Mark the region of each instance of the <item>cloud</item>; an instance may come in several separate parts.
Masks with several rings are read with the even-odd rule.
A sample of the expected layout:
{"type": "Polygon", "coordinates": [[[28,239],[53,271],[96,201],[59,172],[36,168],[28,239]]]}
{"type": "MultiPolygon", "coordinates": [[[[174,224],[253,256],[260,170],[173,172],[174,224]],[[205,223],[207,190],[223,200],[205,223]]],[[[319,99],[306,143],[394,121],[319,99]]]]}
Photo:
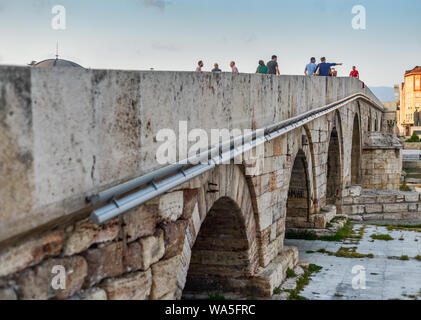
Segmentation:
{"type": "Polygon", "coordinates": [[[32,3],[33,8],[38,9],[43,9],[47,7],[47,6],[51,6],[50,0],[34,0],[32,3]]]}
{"type": "Polygon", "coordinates": [[[159,42],[153,42],[151,46],[153,49],[163,51],[178,51],[181,49],[172,44],[168,44],[159,42]]]}
{"type": "Polygon", "coordinates": [[[258,41],[258,38],[256,34],[252,34],[248,35],[243,38],[246,43],[251,43],[256,41],[257,39],[258,41]]]}
{"type": "Polygon", "coordinates": [[[156,8],[161,10],[162,11],[166,10],[165,9],[171,2],[164,0],[143,0],[143,6],[144,6],[148,8],[156,8]]]}

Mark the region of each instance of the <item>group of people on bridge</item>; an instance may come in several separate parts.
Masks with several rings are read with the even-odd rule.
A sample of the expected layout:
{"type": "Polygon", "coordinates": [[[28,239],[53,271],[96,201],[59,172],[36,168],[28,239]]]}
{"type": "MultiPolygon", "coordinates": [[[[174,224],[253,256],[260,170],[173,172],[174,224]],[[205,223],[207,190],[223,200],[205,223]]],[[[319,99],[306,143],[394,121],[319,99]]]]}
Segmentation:
{"type": "MultiPolygon", "coordinates": [[[[328,76],[337,77],[337,71],[333,67],[338,65],[342,65],[342,63],[327,63],[326,58],[322,57],[319,64],[316,63],[316,57],[311,57],[310,62],[306,66],[304,72],[305,76],[328,76]]],[[[256,70],[256,74],[265,74],[280,75],[280,73],[276,55],[273,55],[270,61],[266,63],[262,60],[258,61],[258,66],[256,70]]],[[[356,66],[353,66],[349,76],[359,79],[359,73],[356,68],[356,66]]],[[[235,61],[231,61],[230,64],[231,70],[234,74],[239,72],[237,67],[235,61]]],[[[205,66],[202,60],[200,60],[196,69],[196,72],[202,72],[202,68],[205,66]]],[[[215,63],[212,72],[223,72],[219,67],[219,63],[215,63]]]]}

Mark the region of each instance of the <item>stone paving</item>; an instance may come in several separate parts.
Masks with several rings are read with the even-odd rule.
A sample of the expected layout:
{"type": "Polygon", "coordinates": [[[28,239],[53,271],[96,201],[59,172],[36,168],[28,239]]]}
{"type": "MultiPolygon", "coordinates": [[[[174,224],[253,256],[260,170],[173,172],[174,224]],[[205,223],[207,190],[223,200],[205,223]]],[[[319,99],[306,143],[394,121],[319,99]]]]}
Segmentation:
{"type": "MultiPolygon", "coordinates": [[[[298,246],[300,253],[300,260],[309,262],[324,267],[321,271],[313,275],[311,281],[300,294],[307,299],[318,300],[334,300],[338,299],[351,300],[378,300],[401,299],[421,299],[421,261],[415,260],[416,255],[421,255],[421,232],[409,231],[389,231],[384,227],[369,225],[365,225],[364,237],[359,241],[332,242],[318,241],[296,240],[286,239],[285,244],[289,246],[298,246]],[[322,248],[335,253],[340,247],[357,247],[357,252],[363,254],[373,254],[375,258],[342,258],[316,252],[308,254],[308,251],[316,251],[322,248]],[[352,271],[355,266],[361,266],[365,268],[366,280],[366,289],[353,289],[352,280],[356,275],[362,275],[359,271],[353,274],[352,271]],[[388,234],[395,239],[390,241],[374,240],[369,236],[373,234],[388,234]],[[404,261],[397,258],[392,259],[389,257],[400,257],[406,254],[411,260],[404,261]]],[[[363,225],[355,225],[354,230],[358,231],[363,225]]]]}

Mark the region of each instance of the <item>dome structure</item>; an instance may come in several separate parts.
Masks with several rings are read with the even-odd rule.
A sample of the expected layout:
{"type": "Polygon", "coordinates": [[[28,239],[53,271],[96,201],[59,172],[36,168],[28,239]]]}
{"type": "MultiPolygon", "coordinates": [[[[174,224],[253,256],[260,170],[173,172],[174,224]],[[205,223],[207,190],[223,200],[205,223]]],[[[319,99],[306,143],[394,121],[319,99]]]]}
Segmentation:
{"type": "Polygon", "coordinates": [[[48,59],[34,64],[33,66],[38,68],[57,67],[70,67],[83,68],[83,67],[76,63],[71,61],[61,59],[55,58],[57,59],[48,59]]]}

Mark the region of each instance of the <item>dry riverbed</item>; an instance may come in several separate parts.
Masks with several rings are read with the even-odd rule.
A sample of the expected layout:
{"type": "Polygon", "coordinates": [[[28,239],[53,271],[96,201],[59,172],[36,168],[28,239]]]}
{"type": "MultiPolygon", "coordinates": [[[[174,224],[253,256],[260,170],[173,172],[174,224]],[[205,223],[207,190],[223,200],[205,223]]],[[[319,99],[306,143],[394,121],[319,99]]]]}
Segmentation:
{"type": "Polygon", "coordinates": [[[300,297],[315,300],[345,299],[379,300],[400,299],[421,300],[421,229],[407,228],[399,228],[371,225],[354,225],[354,230],[357,234],[363,228],[361,239],[348,239],[338,242],[314,240],[305,240],[285,239],[285,245],[298,247],[300,252],[300,260],[323,267],[320,271],[313,273],[309,282],[299,293],[300,297]]]}

